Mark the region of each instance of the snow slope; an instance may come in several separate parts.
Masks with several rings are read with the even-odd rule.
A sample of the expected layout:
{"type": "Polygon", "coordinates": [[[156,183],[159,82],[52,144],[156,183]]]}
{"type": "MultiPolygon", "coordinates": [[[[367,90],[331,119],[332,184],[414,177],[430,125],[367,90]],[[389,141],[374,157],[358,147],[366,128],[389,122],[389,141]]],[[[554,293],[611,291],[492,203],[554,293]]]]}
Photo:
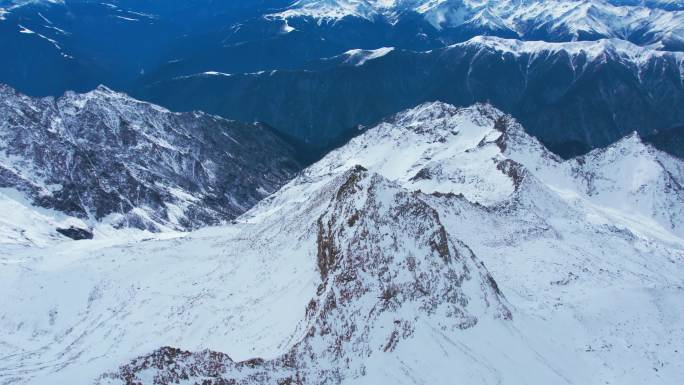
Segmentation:
{"type": "Polygon", "coordinates": [[[486,105],[462,109],[439,103],[430,103],[401,114],[362,135],[312,167],[312,172],[320,174],[334,172],[358,163],[389,177],[409,189],[431,194],[430,205],[438,211],[447,231],[466,243],[483,259],[511,303],[519,312],[541,318],[556,331],[551,333],[553,342],[563,344],[592,363],[583,369],[592,374],[592,383],[672,383],[683,374],[684,367],[681,363],[683,265],[682,220],[684,212],[684,191],[682,187],[682,162],[643,144],[635,134],[606,149],[597,150],[583,157],[564,161],[549,152],[509,117],[486,105]]]}
{"type": "Polygon", "coordinates": [[[5,188],[0,190],[0,212],[5,213],[0,220],[0,242],[6,251],[8,245],[25,246],[31,246],[35,245],[44,246],[55,241],[66,240],[55,229],[68,227],[87,228],[87,224],[78,218],[70,217],[54,210],[41,209],[32,205],[20,191],[5,188]]]}
{"type": "Polygon", "coordinates": [[[441,103],[428,103],[398,114],[334,151],[231,224],[180,235],[169,233],[143,241],[116,237],[29,248],[0,257],[0,316],[0,381],[8,383],[178,383],[425,384],[495,384],[675,384],[684,374],[681,342],[684,338],[684,240],[682,234],[682,162],[643,144],[636,135],[575,160],[563,161],[546,150],[511,118],[486,104],[461,109],[441,103]]]}
{"type": "Polygon", "coordinates": [[[384,56],[393,51],[395,49],[392,47],[384,47],[379,49],[371,50],[365,50],[357,49],[348,51],[341,55],[344,59],[344,63],[349,65],[358,66],[364,65],[367,62],[384,56]]]}
{"type": "Polygon", "coordinates": [[[461,194],[469,201],[490,207],[508,200],[519,182],[501,170],[511,161],[522,164],[544,185],[555,192],[580,199],[588,204],[607,210],[615,210],[615,214],[638,221],[657,222],[665,235],[684,236],[684,191],[682,187],[682,162],[643,143],[637,135],[632,135],[605,149],[596,150],[584,157],[563,161],[548,151],[535,139],[525,134],[523,128],[508,116],[487,105],[478,105],[463,109],[440,103],[427,103],[407,112],[401,113],[328,155],[325,159],[311,167],[314,172],[323,173],[335,172],[359,164],[401,183],[407,188],[428,193],[461,194]],[[501,131],[503,124],[512,126],[504,135],[501,131]]]}

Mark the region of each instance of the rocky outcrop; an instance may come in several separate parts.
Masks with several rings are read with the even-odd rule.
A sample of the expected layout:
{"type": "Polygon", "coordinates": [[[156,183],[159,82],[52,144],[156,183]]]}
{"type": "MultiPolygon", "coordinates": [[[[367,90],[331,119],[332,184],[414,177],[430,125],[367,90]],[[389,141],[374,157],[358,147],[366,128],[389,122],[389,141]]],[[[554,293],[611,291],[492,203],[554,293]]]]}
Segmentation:
{"type": "Polygon", "coordinates": [[[363,376],[365,372],[365,360],[372,356],[393,351],[404,340],[412,338],[416,324],[424,319],[430,319],[447,334],[476,326],[479,317],[510,320],[512,316],[496,283],[469,248],[449,235],[441,223],[437,212],[420,199],[420,194],[411,193],[379,176],[357,167],[338,178],[338,186],[324,215],[318,219],[318,264],[322,278],[316,294],[303,311],[303,320],[298,327],[304,335],[288,352],[273,360],[254,359],[237,363],[224,353],[206,352],[191,353],[167,347],[136,359],[100,379],[101,384],[145,384],[166,385],[183,380],[200,384],[340,384],[343,380],[363,376]]]}

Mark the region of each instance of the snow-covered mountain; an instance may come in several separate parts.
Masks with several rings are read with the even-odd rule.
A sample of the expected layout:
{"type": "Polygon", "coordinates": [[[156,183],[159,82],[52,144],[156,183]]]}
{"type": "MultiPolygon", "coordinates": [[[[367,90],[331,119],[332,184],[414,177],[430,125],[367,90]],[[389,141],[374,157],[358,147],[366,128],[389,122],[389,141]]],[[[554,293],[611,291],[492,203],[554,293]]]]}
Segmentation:
{"type": "Polygon", "coordinates": [[[525,133],[522,127],[508,116],[487,105],[482,105],[461,109],[437,102],[425,104],[403,113],[360,136],[311,167],[308,171],[326,175],[359,164],[399,182],[406,188],[430,194],[450,194],[461,195],[470,202],[489,208],[502,204],[528,184],[537,188],[541,186],[553,193],[582,202],[596,210],[603,210],[603,216],[617,215],[610,222],[617,223],[625,220],[623,226],[634,228],[641,222],[647,228],[679,237],[684,237],[684,196],[682,167],[684,163],[643,143],[637,134],[633,134],[606,148],[596,150],[584,156],[564,161],[544,148],[538,141],[525,133]]]}
{"type": "Polygon", "coordinates": [[[505,37],[512,35],[531,40],[538,39],[553,41],[593,40],[600,38],[620,38],[642,44],[660,44],[666,48],[681,50],[684,39],[684,13],[680,2],[669,3],[649,2],[628,2],[596,0],[533,0],[511,1],[489,0],[369,0],[365,1],[347,0],[299,0],[287,9],[275,15],[283,18],[310,17],[320,21],[334,21],[350,17],[369,19],[384,18],[396,24],[407,13],[420,13],[435,29],[460,29],[462,33],[474,35],[495,35],[505,37]]]}
{"type": "Polygon", "coordinates": [[[171,383],[240,384],[286,383],[301,384],[453,383],[476,384],[600,384],[677,383],[682,376],[684,248],[684,163],[651,147],[634,134],[609,147],[566,161],[549,152],[509,116],[483,103],[463,109],[441,103],[427,103],[396,115],[335,150],[229,225],[183,234],[165,234],[143,241],[116,237],[58,244],[47,248],[28,248],[0,257],[0,310],[0,379],[15,383],[167,384],[171,383]]]}
{"type": "MultiPolygon", "coordinates": [[[[54,226],[48,233],[55,234],[63,218],[83,230],[103,222],[116,227],[131,227],[153,231],[165,229],[185,230],[223,222],[235,218],[286,182],[300,168],[293,149],[264,126],[229,121],[202,113],[173,113],[160,107],[139,101],[102,86],[86,94],[67,93],[63,97],[38,99],[27,97],[6,86],[0,86],[0,187],[21,192],[16,194],[8,191],[3,202],[31,210],[31,204],[52,210],[50,215],[43,209],[46,226],[54,226]]],[[[20,225],[15,230],[20,232],[24,230],[20,225]]]]}
{"type": "Polygon", "coordinates": [[[375,49],[386,46],[421,51],[439,48],[483,35],[526,40],[563,41],[609,39],[621,39],[660,50],[684,50],[683,40],[684,8],[680,0],[525,0],[519,1],[481,0],[253,0],[248,2],[203,0],[179,1],[80,0],[76,1],[28,1],[18,8],[0,2],[0,50],[15,52],[0,63],[0,81],[31,95],[58,95],[67,90],[86,91],[101,83],[131,93],[158,81],[208,71],[232,73],[280,69],[300,69],[311,61],[340,54],[352,49],[375,49]],[[42,70],[46,66],[53,68],[50,73],[42,70]]]}

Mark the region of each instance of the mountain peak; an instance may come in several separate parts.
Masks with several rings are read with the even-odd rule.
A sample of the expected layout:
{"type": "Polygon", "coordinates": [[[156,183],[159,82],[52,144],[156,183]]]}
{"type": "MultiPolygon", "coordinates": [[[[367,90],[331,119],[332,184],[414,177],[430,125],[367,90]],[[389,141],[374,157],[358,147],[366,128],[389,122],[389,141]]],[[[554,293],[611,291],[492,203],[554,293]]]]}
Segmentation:
{"type": "MultiPolygon", "coordinates": [[[[581,157],[587,158],[589,157],[598,158],[603,157],[609,154],[614,154],[622,158],[630,156],[641,157],[643,156],[654,157],[661,152],[650,145],[644,142],[641,136],[638,132],[634,131],[616,142],[604,148],[598,148],[581,157]]],[[[665,155],[663,152],[659,155],[665,155]]]]}
{"type": "Polygon", "coordinates": [[[96,92],[104,94],[124,94],[115,91],[112,89],[102,84],[98,85],[92,92],[96,92]]]}
{"type": "Polygon", "coordinates": [[[647,146],[647,145],[643,140],[642,136],[636,131],[633,131],[633,132],[627,135],[617,142],[619,144],[631,145],[642,146],[647,146]]]}
{"type": "Polygon", "coordinates": [[[483,103],[463,108],[437,101],[422,104],[397,114],[351,141],[345,146],[331,153],[322,161],[312,166],[310,172],[317,173],[338,172],[359,164],[373,172],[377,172],[410,188],[428,193],[432,192],[462,194],[468,199],[486,205],[499,201],[512,193],[515,188],[515,181],[497,169],[493,159],[503,160],[502,147],[497,141],[505,134],[512,135],[519,133],[512,119],[505,127],[501,123],[506,115],[489,104],[483,103]]]}
{"type": "Polygon", "coordinates": [[[138,358],[101,378],[103,384],[117,384],[131,382],[152,375],[173,382],[190,377],[191,382],[198,378],[219,383],[231,383],[238,378],[241,384],[288,383],[315,384],[340,384],[344,378],[356,378],[400,349],[411,349],[423,342],[416,336],[426,331],[438,329],[442,334],[456,336],[478,327],[480,323],[507,326],[514,318],[498,286],[483,264],[467,246],[450,235],[440,221],[439,214],[416,194],[410,192],[381,176],[357,166],[343,173],[338,188],[323,187],[328,203],[321,216],[311,218],[311,210],[297,229],[300,233],[313,226],[315,230],[315,260],[320,278],[315,293],[301,313],[302,320],[294,334],[296,338],[288,349],[272,359],[254,358],[237,363],[224,353],[186,352],[175,349],[163,348],[138,358]]]}
{"type": "MultiPolygon", "coordinates": [[[[127,94],[123,92],[117,91],[104,85],[100,84],[95,88],[87,92],[81,93],[70,91],[68,91],[64,94],[63,99],[86,98],[90,98],[117,99],[127,100],[134,101],[138,101],[127,94]]],[[[144,103],[139,101],[137,102],[144,103]]]]}
{"type": "MultiPolygon", "coordinates": [[[[378,17],[383,17],[388,20],[395,20],[399,14],[418,13],[437,30],[473,28],[479,34],[499,34],[503,36],[527,36],[537,39],[540,34],[561,37],[563,41],[592,40],[599,38],[629,38],[631,34],[635,40],[644,45],[662,43],[671,35],[682,36],[679,27],[684,19],[684,15],[676,11],[682,4],[665,5],[658,1],[629,2],[596,0],[588,1],[511,1],[443,0],[439,1],[427,0],[370,0],[364,1],[342,0],[300,0],[291,5],[287,10],[275,15],[279,17],[310,17],[321,20],[337,20],[349,17],[371,20],[378,17]],[[643,36],[644,24],[650,28],[648,36],[643,36]]],[[[682,44],[674,40],[674,45],[682,44]]]]}
{"type": "Polygon", "coordinates": [[[407,127],[420,127],[420,131],[424,131],[426,127],[440,123],[444,124],[450,119],[461,117],[470,119],[474,122],[484,125],[505,114],[489,103],[476,103],[468,107],[457,107],[453,105],[439,101],[432,101],[423,103],[415,107],[403,111],[393,116],[391,120],[407,127]]]}
{"type": "Polygon", "coordinates": [[[101,86],[85,94],[68,93],[56,100],[31,98],[19,94],[7,96],[0,106],[0,113],[4,118],[0,128],[0,151],[7,155],[0,162],[0,184],[14,187],[26,193],[35,205],[53,209],[88,221],[93,226],[103,221],[116,227],[132,227],[154,231],[165,229],[187,230],[206,225],[222,223],[238,216],[289,179],[299,166],[292,148],[282,140],[263,128],[194,113],[175,113],[101,86]],[[259,156],[268,152],[268,157],[259,156]]]}

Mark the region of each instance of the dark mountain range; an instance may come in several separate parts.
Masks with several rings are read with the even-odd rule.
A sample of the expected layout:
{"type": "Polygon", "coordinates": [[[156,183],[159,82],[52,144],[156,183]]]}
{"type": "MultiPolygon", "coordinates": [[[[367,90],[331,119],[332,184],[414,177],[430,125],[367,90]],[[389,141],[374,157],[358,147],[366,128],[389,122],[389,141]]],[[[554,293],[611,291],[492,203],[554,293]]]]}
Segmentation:
{"type": "Polygon", "coordinates": [[[669,153],[684,159],[684,126],[680,126],[659,131],[645,138],[646,141],[651,143],[669,153]]]}
{"type": "Polygon", "coordinates": [[[90,0],[58,1],[3,2],[0,19],[0,50],[13,53],[0,63],[0,81],[30,95],[60,95],[66,90],[86,91],[103,84],[175,110],[184,111],[200,109],[232,119],[266,122],[314,148],[306,153],[319,154],[356,134],[358,125],[370,125],[388,115],[425,101],[440,100],[462,106],[486,100],[518,118],[551,149],[568,157],[611,143],[634,130],[646,137],[683,124],[681,104],[682,86],[681,55],[676,51],[684,49],[684,8],[679,0],[650,0],[486,1],[450,0],[436,3],[427,1],[322,1],[264,0],[251,2],[199,0],[186,1],[118,0],[107,3],[90,0]],[[395,51],[366,65],[352,65],[376,49],[395,46],[395,51]],[[532,41],[570,42],[567,48],[553,44],[536,46],[532,41]],[[516,41],[506,42],[476,38],[485,34],[516,41]],[[519,40],[529,43],[519,52],[519,40]]]}
{"type": "Polygon", "coordinates": [[[67,0],[58,2],[38,1],[20,2],[20,6],[0,5],[0,35],[0,50],[11,53],[0,64],[0,82],[8,84],[22,92],[35,96],[59,95],[68,90],[87,91],[102,83],[117,89],[126,90],[139,77],[169,62],[196,55],[201,46],[212,50],[216,45],[207,46],[202,41],[220,44],[208,37],[225,33],[226,29],[238,22],[273,10],[288,2],[283,0],[233,1],[193,0],[189,1],[117,0],[106,2],[87,0],[67,0]]]}
{"type": "Polygon", "coordinates": [[[116,0],[105,3],[93,0],[66,0],[62,1],[13,1],[0,3],[0,50],[14,53],[0,65],[0,81],[31,95],[59,95],[68,90],[86,91],[101,83],[117,89],[131,91],[134,87],[189,74],[210,71],[236,73],[278,69],[299,69],[312,60],[338,55],[350,49],[372,49],[387,46],[420,51],[439,48],[483,35],[526,40],[568,41],[616,38],[661,50],[684,50],[684,15],[679,1],[545,1],[527,0],[518,2],[451,0],[437,3],[426,1],[381,2],[309,1],[279,0],[239,1],[194,0],[190,1],[116,0]]]}
{"type": "Polygon", "coordinates": [[[235,75],[210,72],[161,81],[142,89],[140,96],[174,109],[199,109],[244,120],[263,121],[309,143],[325,146],[357,132],[359,127],[374,123],[391,114],[421,102],[439,100],[458,105],[469,105],[475,102],[489,102],[518,118],[530,132],[559,154],[567,157],[609,144],[636,130],[646,138],[655,133],[684,123],[684,63],[682,54],[652,51],[620,40],[604,40],[593,42],[559,43],[525,42],[495,38],[476,38],[468,42],[426,52],[384,49],[370,51],[354,50],[333,58],[310,63],[306,69],[295,71],[274,71],[235,75]]]}

